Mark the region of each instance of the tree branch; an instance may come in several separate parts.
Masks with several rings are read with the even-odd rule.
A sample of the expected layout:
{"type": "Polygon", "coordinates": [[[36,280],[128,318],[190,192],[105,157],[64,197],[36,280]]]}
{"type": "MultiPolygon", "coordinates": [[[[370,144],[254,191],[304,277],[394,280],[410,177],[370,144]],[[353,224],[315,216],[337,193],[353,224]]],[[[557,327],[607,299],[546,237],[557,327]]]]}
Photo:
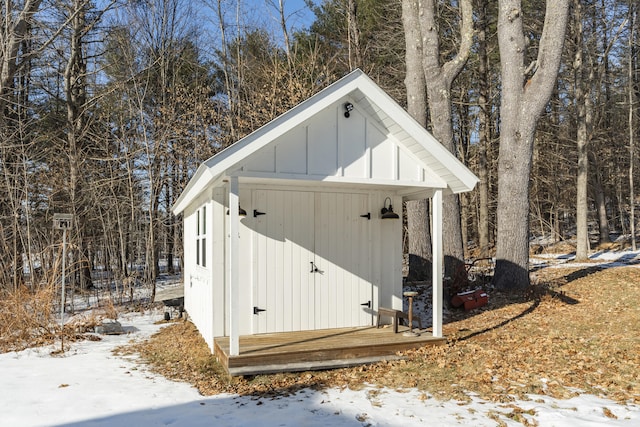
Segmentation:
{"type": "Polygon", "coordinates": [[[524,89],[524,96],[523,101],[527,109],[533,108],[533,111],[539,111],[545,106],[554,88],[562,56],[562,52],[564,44],[564,36],[567,25],[569,6],[569,0],[547,0],[544,26],[540,42],[538,56],[536,61],[537,65],[537,69],[532,77],[527,83],[524,89]]]}
{"type": "Polygon", "coordinates": [[[442,71],[447,82],[450,87],[455,79],[461,71],[468,60],[473,42],[473,35],[474,31],[473,24],[473,13],[471,0],[460,0],[460,8],[462,17],[462,21],[460,29],[461,42],[457,53],[454,58],[444,64],[442,68],[442,71]]]}

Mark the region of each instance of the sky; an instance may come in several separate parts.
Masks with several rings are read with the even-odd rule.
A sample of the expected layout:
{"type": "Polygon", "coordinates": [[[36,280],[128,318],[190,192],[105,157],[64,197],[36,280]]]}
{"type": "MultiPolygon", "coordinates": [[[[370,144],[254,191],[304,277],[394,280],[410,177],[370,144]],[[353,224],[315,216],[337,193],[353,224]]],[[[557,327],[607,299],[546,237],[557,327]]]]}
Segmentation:
{"type": "MultiPolygon", "coordinates": [[[[330,388],[319,391],[304,389],[288,397],[244,397],[227,394],[203,397],[190,384],[171,381],[150,371],[135,355],[115,356],[112,349],[130,342],[144,340],[164,326],[154,323],[163,318],[163,311],[158,309],[144,313],[124,313],[118,318],[127,333],[123,335],[102,336],[100,341],[75,342],[63,355],[52,355],[59,345],[0,354],[0,425],[16,427],[46,426],[85,427],[132,426],[143,427],[170,426],[266,426],[329,426],[387,426],[391,427],[432,426],[444,427],[472,425],[476,427],[503,425],[522,427],[523,423],[508,418],[516,406],[532,414],[522,413],[533,426],[557,427],[640,426],[640,404],[622,405],[593,395],[581,394],[569,400],[559,400],[544,396],[530,395],[529,399],[502,404],[482,400],[470,393],[471,402],[441,401],[414,388],[398,390],[365,385],[361,390],[330,388]],[[608,410],[616,419],[605,415],[608,410]]],[[[622,260],[638,260],[639,252],[597,253],[590,258],[604,266],[614,266],[622,260]]],[[[548,259],[554,265],[566,262],[568,257],[548,259]]]]}
{"type": "MultiPolygon", "coordinates": [[[[241,0],[241,6],[246,12],[250,20],[258,24],[263,23],[274,31],[279,31],[280,27],[278,11],[276,8],[279,4],[279,0],[241,0]]],[[[304,0],[284,0],[285,14],[287,25],[290,31],[304,28],[308,28],[313,21],[315,16],[307,6],[304,0]]],[[[323,0],[314,0],[314,4],[320,4],[323,0]]]]}
{"type": "MultiPolygon", "coordinates": [[[[285,11],[289,13],[292,21],[291,24],[295,27],[300,26],[307,27],[313,22],[314,16],[310,9],[306,5],[304,0],[285,0],[285,11]]],[[[315,0],[313,4],[320,4],[322,0],[315,0]]],[[[259,0],[253,0],[256,1],[261,1],[259,0]]]]}

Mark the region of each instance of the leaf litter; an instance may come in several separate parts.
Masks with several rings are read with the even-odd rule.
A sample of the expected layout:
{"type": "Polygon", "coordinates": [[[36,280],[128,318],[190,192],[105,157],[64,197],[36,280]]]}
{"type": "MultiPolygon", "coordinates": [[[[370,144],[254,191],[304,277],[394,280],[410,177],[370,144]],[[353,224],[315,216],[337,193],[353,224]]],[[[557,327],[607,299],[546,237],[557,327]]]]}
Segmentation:
{"type": "MultiPolygon", "coordinates": [[[[601,268],[597,266],[568,268],[544,268],[532,274],[533,284],[529,292],[522,295],[509,295],[491,291],[489,305],[469,312],[450,312],[444,329],[447,342],[444,346],[426,347],[404,353],[406,359],[332,370],[229,378],[212,355],[192,323],[181,321],[163,329],[146,342],[120,349],[120,352],[137,352],[156,371],[169,378],[191,383],[204,395],[229,393],[275,399],[293,395],[307,388],[318,390],[328,387],[360,389],[366,386],[399,390],[415,388],[423,392],[426,398],[467,402],[473,397],[511,405],[517,400],[527,400],[531,394],[566,399],[587,393],[624,403],[640,404],[640,384],[637,379],[640,362],[640,269],[632,267],[601,268]]],[[[535,425],[530,412],[514,406],[508,408],[512,417],[525,425],[535,425]]],[[[602,408],[607,417],[616,416],[607,409],[602,408]]]]}

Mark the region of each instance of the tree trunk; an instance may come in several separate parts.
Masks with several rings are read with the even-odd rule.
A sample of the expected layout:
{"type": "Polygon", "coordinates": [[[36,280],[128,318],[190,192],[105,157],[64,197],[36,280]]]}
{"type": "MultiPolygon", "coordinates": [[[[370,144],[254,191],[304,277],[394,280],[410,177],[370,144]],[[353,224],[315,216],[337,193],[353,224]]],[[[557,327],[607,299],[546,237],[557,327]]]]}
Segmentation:
{"type": "Polygon", "coordinates": [[[588,199],[587,195],[588,187],[588,135],[586,111],[586,102],[584,78],[583,44],[582,11],[581,0],[573,0],[573,11],[575,46],[573,65],[574,69],[575,103],[577,111],[577,133],[576,137],[578,161],[577,178],[576,217],[576,261],[584,261],[588,259],[589,246],[587,217],[588,209],[588,199]]]}
{"type": "Polygon", "coordinates": [[[408,244],[409,270],[407,278],[410,281],[422,281],[431,279],[432,269],[432,253],[429,211],[429,202],[425,200],[407,202],[407,216],[409,235],[408,244]]]}
{"type": "Polygon", "coordinates": [[[628,95],[629,99],[628,122],[629,146],[629,165],[628,170],[630,216],[629,220],[632,248],[633,252],[637,250],[635,231],[635,203],[634,180],[635,144],[634,117],[635,101],[635,96],[634,85],[636,85],[635,76],[636,65],[635,38],[634,34],[636,18],[635,4],[630,4],[629,8],[630,22],[629,26],[630,30],[629,40],[628,65],[628,95]]]}
{"type": "MultiPolygon", "coordinates": [[[[473,32],[470,0],[464,0],[459,3],[462,14],[461,41],[458,53],[447,63],[440,65],[439,37],[436,21],[436,6],[434,0],[430,0],[423,3],[413,0],[402,0],[402,16],[406,42],[407,84],[409,111],[422,125],[426,126],[425,110],[419,110],[424,104],[421,98],[425,88],[417,86],[424,84],[428,98],[429,113],[433,134],[446,148],[455,153],[454,144],[451,105],[451,85],[466,62],[470,51],[473,32]],[[419,78],[420,65],[424,76],[419,78]]],[[[460,218],[460,208],[458,196],[445,196],[443,201],[444,233],[445,274],[450,276],[464,260],[460,218]]],[[[416,230],[412,229],[414,221],[409,224],[410,242],[416,230]]],[[[420,206],[412,203],[408,209],[420,206]]],[[[415,245],[409,244],[410,248],[417,249],[415,245]]],[[[420,233],[424,237],[427,233],[420,233]]],[[[412,257],[410,252],[410,262],[412,257]]]]}
{"type": "Polygon", "coordinates": [[[74,241],[80,289],[88,289],[92,287],[91,271],[86,239],[86,199],[83,194],[83,187],[81,181],[82,148],[79,140],[84,131],[85,122],[84,117],[84,111],[86,100],[86,77],[87,71],[83,48],[83,37],[86,33],[85,9],[86,3],[76,0],[69,14],[73,14],[71,39],[69,57],[64,75],[67,113],[67,137],[69,165],[69,189],[70,203],[76,226],[74,241]]]}
{"type": "MultiPolygon", "coordinates": [[[[460,1],[460,8],[462,16],[462,22],[460,28],[461,42],[456,56],[444,64],[440,65],[440,56],[438,26],[436,20],[436,7],[435,0],[429,0],[421,3],[420,24],[423,51],[422,62],[427,90],[428,102],[432,132],[435,138],[452,153],[456,153],[454,141],[451,96],[451,85],[465,64],[470,52],[473,32],[471,0],[460,1]]],[[[461,227],[461,213],[459,197],[455,195],[445,195],[443,199],[443,248],[445,260],[445,276],[452,277],[464,263],[464,252],[461,227]]]]}
{"type": "Polygon", "coordinates": [[[348,28],[348,32],[349,66],[351,70],[361,67],[363,63],[360,39],[360,33],[357,18],[357,0],[348,0],[347,6],[348,28]]]}
{"type": "Polygon", "coordinates": [[[175,273],[173,261],[175,247],[175,238],[177,225],[175,220],[175,216],[170,212],[170,209],[173,204],[173,195],[174,183],[178,180],[176,168],[177,166],[176,155],[172,156],[174,162],[174,166],[172,169],[171,180],[171,184],[167,184],[165,187],[165,203],[167,207],[167,211],[166,213],[167,217],[166,222],[167,224],[165,228],[166,232],[166,251],[167,273],[171,275],[175,273]]]}
{"type": "Polygon", "coordinates": [[[489,256],[490,239],[489,234],[489,197],[488,148],[491,141],[491,113],[489,101],[490,97],[489,74],[486,33],[487,21],[487,6],[485,1],[479,1],[477,8],[478,18],[477,22],[478,56],[478,72],[479,76],[478,89],[479,119],[478,165],[478,176],[479,180],[478,193],[479,202],[478,213],[478,245],[480,249],[480,258],[489,256]]]}
{"type": "MultiPolygon", "coordinates": [[[[406,71],[405,84],[407,91],[407,109],[409,114],[425,128],[427,123],[427,109],[425,77],[422,68],[422,42],[419,28],[418,11],[418,0],[408,1],[404,0],[402,4],[402,16],[405,35],[406,55],[406,71]]],[[[432,261],[430,223],[429,218],[429,203],[425,200],[420,201],[410,201],[406,203],[408,227],[408,251],[409,265],[408,280],[429,280],[431,276],[432,261]]]]}
{"type": "Polygon", "coordinates": [[[534,73],[529,79],[524,63],[526,46],[521,4],[521,0],[499,0],[498,39],[500,52],[502,81],[500,149],[498,162],[498,189],[496,266],[493,284],[499,289],[508,290],[523,289],[529,287],[529,180],[536,123],[552,94],[560,64],[569,6],[569,0],[547,0],[544,26],[539,46],[537,60],[533,67],[534,73]]]}
{"type": "Polygon", "coordinates": [[[597,173],[592,185],[595,199],[598,216],[599,234],[599,244],[611,243],[610,234],[610,230],[608,220],[606,202],[606,197],[600,175],[600,173],[597,173]]]}
{"type": "Polygon", "coordinates": [[[620,163],[615,163],[615,173],[616,197],[619,222],[620,222],[620,229],[622,234],[628,234],[627,225],[627,215],[626,208],[624,205],[624,197],[622,185],[622,179],[623,173],[621,169],[620,163]]]}

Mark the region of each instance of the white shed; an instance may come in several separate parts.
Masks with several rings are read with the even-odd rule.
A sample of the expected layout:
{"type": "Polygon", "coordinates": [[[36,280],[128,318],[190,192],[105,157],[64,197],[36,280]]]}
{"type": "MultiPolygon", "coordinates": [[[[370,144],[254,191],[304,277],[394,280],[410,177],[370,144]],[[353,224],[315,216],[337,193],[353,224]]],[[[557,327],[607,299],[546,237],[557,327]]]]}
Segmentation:
{"type": "Polygon", "coordinates": [[[434,267],[433,271],[434,303],[433,336],[442,337],[442,196],[446,193],[459,193],[472,190],[478,178],[360,70],[356,70],[201,164],[173,207],[174,214],[184,214],[184,287],[185,309],[211,349],[219,336],[228,339],[230,357],[240,353],[240,336],[373,325],[378,306],[402,309],[402,219],[382,219],[382,209],[392,209],[401,216],[402,201],[427,198],[432,199],[434,267]]]}

